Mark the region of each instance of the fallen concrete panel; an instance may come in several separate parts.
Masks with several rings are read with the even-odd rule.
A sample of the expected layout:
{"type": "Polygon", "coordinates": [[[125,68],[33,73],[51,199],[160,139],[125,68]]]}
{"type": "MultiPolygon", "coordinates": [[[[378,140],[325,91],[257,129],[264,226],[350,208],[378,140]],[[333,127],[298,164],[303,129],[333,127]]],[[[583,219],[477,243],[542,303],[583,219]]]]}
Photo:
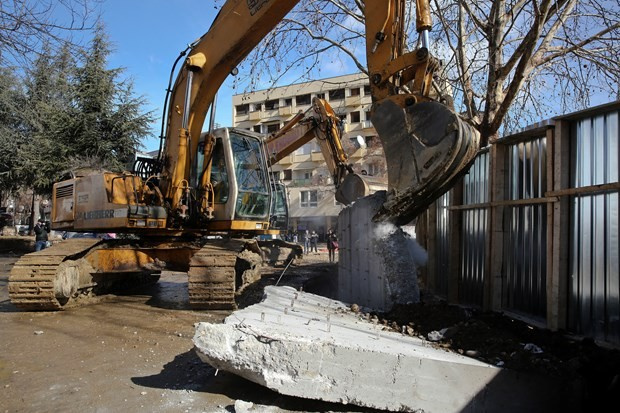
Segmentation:
{"type": "Polygon", "coordinates": [[[516,374],[455,353],[432,347],[431,343],[424,340],[382,330],[382,326],[374,325],[349,309],[344,303],[285,287],[266,287],[264,300],[260,303],[232,313],[223,324],[197,323],[194,339],[195,350],[202,360],[215,368],[231,372],[282,394],[394,411],[447,412],[472,412],[485,411],[520,412],[555,411],[554,399],[559,387],[533,377],[516,374]]]}

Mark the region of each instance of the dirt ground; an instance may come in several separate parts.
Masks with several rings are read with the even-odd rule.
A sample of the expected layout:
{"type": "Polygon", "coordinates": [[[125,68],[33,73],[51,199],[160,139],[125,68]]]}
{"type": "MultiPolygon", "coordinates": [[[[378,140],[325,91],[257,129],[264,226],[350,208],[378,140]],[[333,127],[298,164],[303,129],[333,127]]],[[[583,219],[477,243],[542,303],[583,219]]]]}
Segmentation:
{"type": "MultiPolygon", "coordinates": [[[[9,303],[7,287],[8,277],[12,265],[20,256],[20,252],[0,251],[0,412],[119,412],[235,412],[235,401],[247,401],[264,407],[262,411],[287,412],[367,412],[373,410],[283,396],[226,372],[218,372],[198,359],[193,350],[194,323],[202,321],[220,322],[230,313],[225,311],[194,311],[188,308],[187,281],[183,273],[164,272],[156,285],[129,292],[125,295],[108,296],[88,305],[57,312],[29,313],[20,311],[9,303]]],[[[389,314],[361,314],[369,318],[376,317],[389,329],[427,338],[431,332],[446,329],[436,345],[512,369],[570,378],[583,394],[583,406],[574,406],[573,411],[612,411],[608,403],[617,406],[620,399],[620,356],[618,351],[600,347],[590,341],[537,329],[504,316],[451,306],[423,294],[423,303],[396,308],[389,314]]],[[[329,263],[324,249],[316,255],[308,255],[298,264],[266,273],[259,283],[245,290],[237,302],[241,308],[259,301],[265,285],[279,284],[325,294],[336,281],[337,266],[329,263]]]]}

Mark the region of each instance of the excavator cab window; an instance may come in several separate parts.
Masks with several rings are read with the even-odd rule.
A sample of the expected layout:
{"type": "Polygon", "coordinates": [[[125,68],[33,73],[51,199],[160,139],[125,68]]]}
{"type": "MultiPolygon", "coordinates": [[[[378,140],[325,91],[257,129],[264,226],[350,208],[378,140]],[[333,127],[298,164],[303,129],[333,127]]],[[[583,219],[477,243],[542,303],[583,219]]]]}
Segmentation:
{"type": "Polygon", "coordinates": [[[227,171],[224,150],[222,140],[221,138],[217,138],[213,151],[212,159],[211,178],[211,183],[214,189],[214,201],[217,203],[225,203],[229,197],[229,179],[227,171]]]}
{"type": "Polygon", "coordinates": [[[235,219],[264,219],[268,217],[270,204],[270,192],[266,161],[263,152],[261,142],[256,138],[252,138],[231,132],[230,139],[234,161],[234,166],[238,189],[238,196],[235,208],[235,219]]]}
{"type": "Polygon", "coordinates": [[[273,191],[271,205],[271,224],[270,228],[285,231],[288,229],[288,207],[286,187],[282,182],[273,182],[272,185],[273,191]]]}
{"type": "MultiPolygon", "coordinates": [[[[210,181],[214,190],[214,202],[219,203],[226,203],[229,198],[229,176],[226,167],[226,162],[223,142],[221,138],[216,138],[215,144],[213,149],[211,173],[210,181]]],[[[197,187],[204,163],[204,140],[199,143],[194,169],[192,170],[191,183],[193,187],[197,187]]]]}

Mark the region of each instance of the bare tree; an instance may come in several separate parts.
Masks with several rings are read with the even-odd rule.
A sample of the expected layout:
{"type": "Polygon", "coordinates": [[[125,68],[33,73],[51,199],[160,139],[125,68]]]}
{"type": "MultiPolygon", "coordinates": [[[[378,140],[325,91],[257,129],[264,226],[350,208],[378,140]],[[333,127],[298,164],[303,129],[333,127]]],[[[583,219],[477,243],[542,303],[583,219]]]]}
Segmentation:
{"type": "Polygon", "coordinates": [[[68,42],[78,44],[81,39],[73,37],[78,32],[92,29],[98,18],[97,4],[102,0],[8,0],[0,2],[0,65],[5,66],[11,64],[23,65],[29,62],[43,49],[43,45],[46,44],[53,48],[68,42]]]}
{"type": "MultiPolygon", "coordinates": [[[[480,131],[484,141],[495,138],[502,130],[522,126],[547,115],[587,107],[593,94],[602,93],[611,99],[617,98],[620,79],[620,0],[433,0],[435,25],[433,33],[434,40],[431,52],[444,60],[444,76],[454,90],[456,110],[465,114],[480,131]]],[[[363,0],[302,0],[293,10],[245,61],[241,72],[246,74],[238,79],[238,86],[247,90],[269,87],[284,81],[288,83],[321,77],[321,69],[342,62],[343,74],[350,73],[350,62],[359,71],[367,73],[365,61],[364,4],[363,0]]],[[[414,49],[417,41],[411,14],[404,17],[410,31],[407,35],[409,49],[414,49]]]]}
{"type": "Polygon", "coordinates": [[[594,93],[603,92],[611,99],[615,98],[620,72],[620,2],[616,0],[548,0],[538,1],[512,0],[443,2],[434,0],[435,8],[441,11],[438,17],[440,32],[450,56],[446,71],[465,109],[484,137],[493,138],[504,124],[508,128],[518,126],[522,119],[530,121],[546,113],[551,115],[554,106],[563,111],[586,107],[594,93]]]}

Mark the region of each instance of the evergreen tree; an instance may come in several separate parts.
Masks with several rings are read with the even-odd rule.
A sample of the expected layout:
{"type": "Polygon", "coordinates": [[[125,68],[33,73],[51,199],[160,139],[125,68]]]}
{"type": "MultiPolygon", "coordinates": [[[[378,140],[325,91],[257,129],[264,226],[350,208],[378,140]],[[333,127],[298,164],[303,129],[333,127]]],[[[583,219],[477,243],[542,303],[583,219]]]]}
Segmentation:
{"type": "Polygon", "coordinates": [[[26,79],[27,101],[25,116],[27,121],[26,133],[28,138],[20,147],[18,171],[23,185],[33,189],[36,194],[50,194],[53,182],[58,178],[60,171],[67,168],[67,156],[66,139],[62,139],[59,135],[72,115],[72,108],[66,103],[72,101],[71,90],[68,83],[68,72],[72,69],[66,60],[66,55],[52,56],[48,48],[44,47],[43,51],[34,62],[33,68],[26,79]]]}
{"type": "Polygon", "coordinates": [[[8,70],[0,67],[0,202],[4,202],[7,197],[16,191],[19,187],[19,178],[16,174],[16,170],[18,165],[18,158],[19,148],[25,138],[24,129],[24,119],[22,115],[22,109],[25,105],[25,95],[17,78],[8,70]]]}
{"type": "Polygon", "coordinates": [[[141,145],[141,139],[150,134],[149,124],[154,120],[151,112],[142,113],[142,107],[145,102],[143,97],[135,97],[133,93],[133,84],[131,80],[118,80],[123,71],[121,68],[107,69],[108,58],[111,52],[110,44],[102,26],[98,26],[90,46],[81,56],[81,66],[76,71],[76,101],[79,114],[75,119],[74,130],[76,134],[72,140],[76,154],[82,157],[101,160],[105,167],[114,170],[122,170],[132,158],[141,145]]]}
{"type": "MultiPolygon", "coordinates": [[[[47,48],[40,53],[26,79],[22,131],[23,139],[13,142],[15,155],[11,169],[21,185],[33,189],[37,195],[51,194],[52,184],[65,176],[68,171],[83,168],[94,169],[123,170],[139,148],[141,139],[149,133],[149,125],[153,117],[150,112],[143,113],[144,98],[134,96],[132,81],[119,79],[123,69],[106,69],[111,48],[102,27],[98,28],[88,50],[82,52],[77,67],[68,44],[55,56],[47,48]]],[[[14,108],[9,113],[17,113],[14,108]]]]}

